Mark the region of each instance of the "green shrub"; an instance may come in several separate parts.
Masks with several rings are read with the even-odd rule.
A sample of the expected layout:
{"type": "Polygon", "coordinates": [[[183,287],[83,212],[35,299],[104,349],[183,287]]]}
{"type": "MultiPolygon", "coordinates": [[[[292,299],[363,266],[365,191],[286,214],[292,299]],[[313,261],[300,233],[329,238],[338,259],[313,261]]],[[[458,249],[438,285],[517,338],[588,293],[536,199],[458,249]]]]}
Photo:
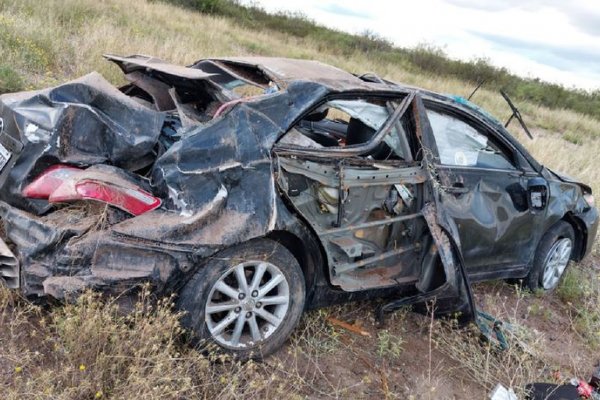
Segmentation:
{"type": "Polygon", "coordinates": [[[0,65],[0,94],[3,93],[19,91],[23,89],[23,81],[20,75],[12,68],[8,66],[4,65],[0,65]]]}
{"type": "Polygon", "coordinates": [[[598,310],[598,306],[600,299],[600,275],[588,270],[583,270],[579,267],[571,266],[566,272],[557,291],[558,296],[569,308],[573,328],[588,341],[590,347],[597,349],[600,345],[600,310],[598,310]]]}
{"type": "Polygon", "coordinates": [[[563,139],[571,143],[578,145],[582,145],[584,142],[582,137],[576,134],[570,132],[566,132],[563,136],[563,139]]]}
{"type": "Polygon", "coordinates": [[[378,356],[393,359],[397,359],[402,355],[403,349],[404,341],[402,337],[391,333],[387,330],[383,330],[378,333],[377,338],[377,352],[378,356]]]}

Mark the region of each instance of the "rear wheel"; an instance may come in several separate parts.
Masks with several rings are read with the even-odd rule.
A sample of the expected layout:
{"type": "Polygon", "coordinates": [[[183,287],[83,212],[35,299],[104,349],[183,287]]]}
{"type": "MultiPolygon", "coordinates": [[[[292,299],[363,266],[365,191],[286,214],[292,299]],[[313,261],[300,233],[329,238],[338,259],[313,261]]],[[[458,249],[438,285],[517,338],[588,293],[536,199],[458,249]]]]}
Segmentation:
{"type": "Polygon", "coordinates": [[[569,263],[574,245],[574,232],[572,226],[563,220],[551,227],[542,238],[537,248],[532,269],[527,278],[528,287],[532,290],[536,290],[541,289],[545,291],[551,291],[557,287],[569,263]]]}
{"type": "Polygon", "coordinates": [[[182,321],[184,325],[192,330],[198,340],[204,343],[215,343],[224,351],[232,354],[239,359],[260,358],[269,355],[282,345],[298,323],[304,307],[305,285],[302,271],[296,259],[283,245],[270,240],[263,239],[252,241],[229,249],[211,258],[201,270],[189,281],[181,292],[178,307],[187,312],[182,321]]]}

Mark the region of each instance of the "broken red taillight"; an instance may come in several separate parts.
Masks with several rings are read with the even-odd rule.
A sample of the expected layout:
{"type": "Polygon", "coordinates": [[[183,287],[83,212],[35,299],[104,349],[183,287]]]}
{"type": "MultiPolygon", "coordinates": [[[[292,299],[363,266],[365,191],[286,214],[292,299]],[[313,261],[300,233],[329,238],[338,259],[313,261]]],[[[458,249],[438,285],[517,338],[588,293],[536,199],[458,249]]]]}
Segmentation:
{"type": "Polygon", "coordinates": [[[82,169],[77,168],[65,165],[55,165],[48,168],[33,181],[22,190],[23,197],[39,199],[48,199],[51,193],[67,180],[76,174],[82,171],[82,169]]]}
{"type": "MultiPolygon", "coordinates": [[[[49,168],[45,171],[23,190],[23,196],[31,198],[47,199],[52,203],[82,200],[94,200],[106,203],[136,216],[155,209],[161,205],[161,200],[132,183],[122,181],[120,183],[109,182],[111,176],[106,176],[106,180],[90,177],[86,170],[76,168],[63,165],[57,165],[49,168]]],[[[96,171],[95,177],[99,176],[96,171]]]]}
{"type": "Polygon", "coordinates": [[[137,216],[157,208],[161,205],[161,200],[153,196],[149,193],[139,188],[134,187],[128,188],[119,186],[106,182],[89,179],[84,179],[79,181],[75,179],[68,180],[50,195],[49,202],[65,202],[79,200],[95,200],[107,203],[137,216]]]}

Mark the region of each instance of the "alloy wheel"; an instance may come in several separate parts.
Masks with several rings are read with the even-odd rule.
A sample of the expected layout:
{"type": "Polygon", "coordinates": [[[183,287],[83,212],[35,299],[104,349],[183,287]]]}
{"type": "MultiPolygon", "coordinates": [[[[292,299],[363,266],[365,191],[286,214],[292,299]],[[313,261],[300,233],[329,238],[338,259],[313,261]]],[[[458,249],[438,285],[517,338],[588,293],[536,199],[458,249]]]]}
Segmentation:
{"type": "Polygon", "coordinates": [[[254,346],[268,338],[282,324],[290,304],[290,294],[289,285],[285,276],[279,268],[273,264],[263,261],[250,261],[236,265],[223,274],[211,288],[205,308],[205,319],[206,325],[214,341],[224,347],[237,350],[254,346]]]}
{"type": "Polygon", "coordinates": [[[543,271],[542,284],[543,288],[547,290],[554,289],[557,285],[568,264],[571,255],[572,247],[572,241],[568,238],[561,238],[554,243],[546,258],[543,271]]]}

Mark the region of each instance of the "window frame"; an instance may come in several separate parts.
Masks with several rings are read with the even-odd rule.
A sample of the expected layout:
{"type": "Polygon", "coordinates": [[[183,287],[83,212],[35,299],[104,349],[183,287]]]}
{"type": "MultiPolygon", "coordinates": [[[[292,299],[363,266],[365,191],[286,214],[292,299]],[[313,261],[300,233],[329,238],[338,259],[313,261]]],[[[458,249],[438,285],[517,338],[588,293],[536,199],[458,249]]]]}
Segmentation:
{"type": "Polygon", "coordinates": [[[440,150],[437,145],[433,131],[433,127],[431,127],[431,131],[434,136],[432,139],[436,144],[436,158],[440,161],[436,166],[456,169],[471,169],[489,171],[522,172],[523,168],[517,149],[496,130],[470,113],[449,105],[424,98],[425,113],[430,110],[456,119],[468,125],[478,133],[486,138],[496,147],[500,150],[509,163],[513,165],[514,169],[473,166],[442,164],[440,159],[440,150]]]}
{"type": "Polygon", "coordinates": [[[382,93],[364,92],[354,92],[337,94],[326,96],[309,109],[298,118],[286,129],[286,133],[302,119],[319,108],[319,107],[328,102],[334,100],[370,99],[395,100],[399,101],[399,105],[392,112],[382,126],[371,139],[370,141],[364,143],[342,147],[308,148],[296,145],[275,143],[272,150],[279,154],[290,155],[308,156],[320,158],[343,158],[357,156],[361,156],[373,150],[383,141],[385,137],[396,125],[409,109],[416,96],[416,92],[413,91],[409,92],[386,92],[382,93]]]}

